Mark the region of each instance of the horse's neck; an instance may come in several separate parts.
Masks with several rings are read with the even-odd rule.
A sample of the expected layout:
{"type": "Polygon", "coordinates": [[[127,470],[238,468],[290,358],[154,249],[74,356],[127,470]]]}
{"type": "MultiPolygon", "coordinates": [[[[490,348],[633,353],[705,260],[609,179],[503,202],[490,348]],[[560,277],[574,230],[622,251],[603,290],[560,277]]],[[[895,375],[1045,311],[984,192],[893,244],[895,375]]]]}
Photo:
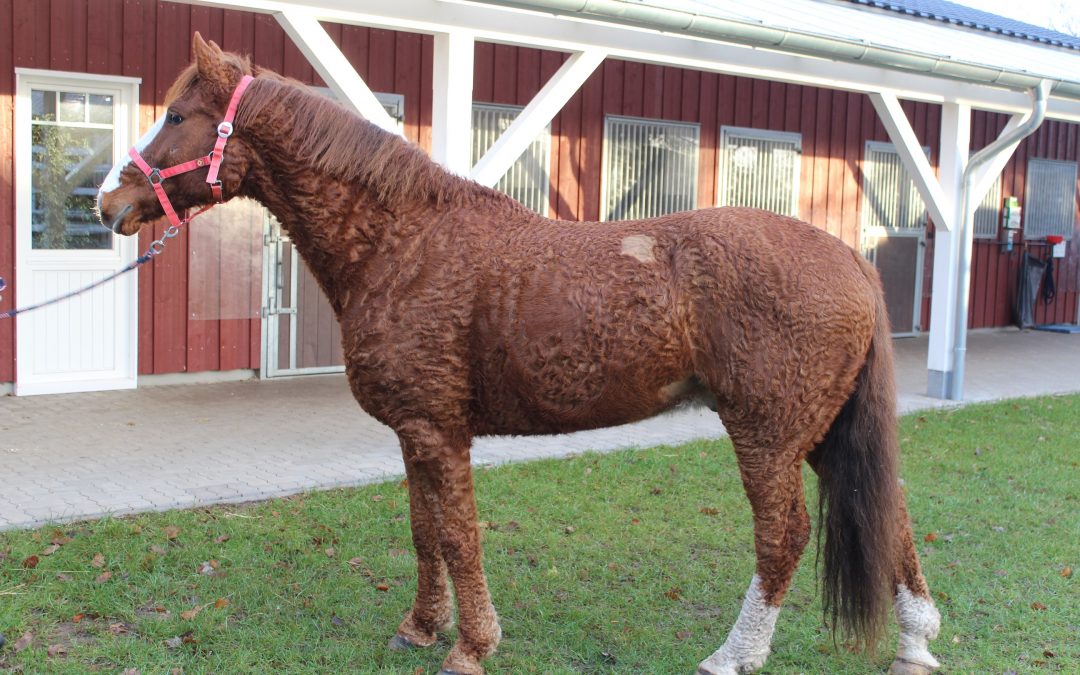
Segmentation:
{"type": "Polygon", "coordinates": [[[408,226],[360,185],[345,183],[301,163],[289,153],[286,147],[263,153],[263,163],[253,168],[245,181],[244,192],[262,203],[278,220],[326,294],[335,310],[341,312],[352,287],[361,282],[360,278],[373,257],[387,254],[387,242],[397,242],[405,238],[408,226]]]}

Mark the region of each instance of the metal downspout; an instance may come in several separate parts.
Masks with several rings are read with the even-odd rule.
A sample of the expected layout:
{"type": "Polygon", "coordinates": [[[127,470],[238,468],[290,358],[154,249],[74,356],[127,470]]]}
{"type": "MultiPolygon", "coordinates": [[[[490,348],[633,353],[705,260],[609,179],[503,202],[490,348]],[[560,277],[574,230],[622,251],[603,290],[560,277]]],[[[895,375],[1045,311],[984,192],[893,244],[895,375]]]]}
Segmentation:
{"type": "Polygon", "coordinates": [[[970,269],[973,241],[974,206],[971,202],[972,184],[975,172],[1010,145],[1019,141],[1033,133],[1041,124],[1045,116],[1051,84],[1049,80],[1044,80],[1028,92],[1034,102],[1030,116],[1013,130],[1004,134],[972,157],[964,170],[962,182],[962,208],[958,231],[954,235],[962,238],[959,250],[956,309],[954,320],[954,346],[953,367],[948,388],[948,397],[952,400],[963,401],[963,394],[970,285],[970,269]]]}

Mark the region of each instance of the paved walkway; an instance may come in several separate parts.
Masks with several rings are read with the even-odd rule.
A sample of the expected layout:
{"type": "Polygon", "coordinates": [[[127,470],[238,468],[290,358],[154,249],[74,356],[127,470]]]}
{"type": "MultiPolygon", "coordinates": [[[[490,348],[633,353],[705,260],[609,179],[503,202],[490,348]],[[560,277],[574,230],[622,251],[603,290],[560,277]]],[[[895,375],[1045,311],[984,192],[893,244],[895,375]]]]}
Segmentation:
{"type": "MultiPolygon", "coordinates": [[[[358,410],[341,375],[280,380],[147,387],[128,391],[0,399],[0,529],[150,510],[259,499],[313,489],[361,484],[404,475],[395,435],[358,410]]],[[[969,338],[967,396],[969,402],[1080,390],[1080,335],[1003,331],[974,333],[969,338]]],[[[724,434],[715,414],[698,409],[680,410],[634,425],[559,436],[479,438],[473,450],[474,463],[497,463],[685,441],[724,434]]],[[[926,339],[897,341],[898,388],[902,413],[947,404],[926,397],[926,339]]]]}

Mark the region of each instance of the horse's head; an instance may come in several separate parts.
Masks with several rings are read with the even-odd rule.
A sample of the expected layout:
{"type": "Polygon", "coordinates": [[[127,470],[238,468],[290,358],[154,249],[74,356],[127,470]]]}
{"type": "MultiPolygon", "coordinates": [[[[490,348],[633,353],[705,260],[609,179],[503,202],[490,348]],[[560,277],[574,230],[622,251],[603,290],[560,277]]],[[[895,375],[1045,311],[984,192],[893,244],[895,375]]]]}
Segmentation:
{"type": "Polygon", "coordinates": [[[206,43],[197,32],[193,41],[194,63],[184,70],[166,95],[166,112],[136,144],[134,148],[144,164],[130,157],[112,168],[101,187],[97,198],[101,222],[115,232],[126,235],[136,234],[143,224],[160,219],[167,213],[153,183],[157,181],[177,213],[234,197],[250,163],[250,149],[241,138],[232,135],[223,154],[218,172],[220,194],[208,183],[209,157],[220,137],[219,129],[239,83],[252,70],[248,59],[224,52],[213,42],[206,43]],[[190,162],[184,172],[168,170],[190,162]],[[162,172],[156,175],[151,168],[162,172]]]}

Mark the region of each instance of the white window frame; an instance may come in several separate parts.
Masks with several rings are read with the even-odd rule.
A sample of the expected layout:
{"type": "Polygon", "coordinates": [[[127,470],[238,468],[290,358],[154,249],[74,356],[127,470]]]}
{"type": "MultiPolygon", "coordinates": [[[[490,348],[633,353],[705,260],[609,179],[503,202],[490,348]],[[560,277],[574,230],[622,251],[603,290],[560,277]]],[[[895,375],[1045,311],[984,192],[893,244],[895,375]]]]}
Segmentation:
{"type": "MultiPolygon", "coordinates": [[[[924,235],[929,221],[929,214],[925,202],[912,185],[910,195],[924,205],[923,206],[918,226],[912,227],[878,226],[869,224],[869,194],[866,188],[869,179],[866,168],[867,157],[871,151],[878,152],[887,152],[896,154],[902,172],[907,175],[906,169],[899,157],[899,153],[893,143],[867,140],[864,145],[864,151],[861,164],[862,179],[860,183],[861,203],[861,223],[865,241],[867,235],[873,238],[887,235],[920,236],[924,235]]],[[[923,145],[923,150],[928,158],[930,154],[930,148],[923,145]]]]}
{"type": "MultiPolygon", "coordinates": [[[[527,163],[530,159],[538,163],[543,175],[543,181],[540,187],[537,203],[529,204],[519,199],[525,206],[545,216],[549,214],[550,206],[551,161],[551,127],[550,122],[493,187],[516,199],[520,196],[515,193],[515,186],[522,184],[518,177],[527,174],[529,169],[527,163]]],[[[499,136],[505,129],[495,130],[490,142],[483,148],[478,148],[476,141],[477,130],[476,119],[478,113],[485,112],[510,115],[507,125],[525,108],[522,106],[475,102],[472,105],[472,147],[471,164],[475,165],[489,148],[498,140],[499,136]]]]}
{"type": "Polygon", "coordinates": [[[1023,206],[1022,215],[1025,240],[1043,240],[1049,235],[1057,235],[1071,241],[1076,224],[1076,204],[1077,162],[1039,158],[1029,158],[1025,180],[1025,200],[1023,206]],[[1033,193],[1035,185],[1033,167],[1053,167],[1064,172],[1064,176],[1069,178],[1071,189],[1071,197],[1067,202],[1069,213],[1049,214],[1061,218],[1060,222],[1052,222],[1047,226],[1039,222],[1041,214],[1039,210],[1045,207],[1033,193]]]}
{"type": "MultiPolygon", "coordinates": [[[[696,123],[614,115],[606,115],[604,119],[604,128],[602,158],[600,217],[602,221],[611,220],[608,210],[608,193],[611,187],[610,164],[615,159],[610,138],[613,124],[625,124],[656,127],[662,129],[684,129],[693,131],[694,148],[690,171],[689,191],[686,196],[686,208],[681,210],[691,210],[698,207],[698,185],[700,166],[700,155],[701,143],[700,124],[696,123]]],[[[653,186],[673,179],[665,176],[650,182],[653,186]]],[[[668,212],[643,215],[642,217],[655,217],[668,212]]]]}
{"type": "Polygon", "coordinates": [[[770,130],[746,127],[724,126],[720,128],[720,150],[718,154],[717,187],[718,206],[747,206],[755,208],[766,208],[766,204],[730,204],[727,199],[730,177],[728,154],[732,151],[730,144],[733,139],[744,139],[769,143],[780,143],[791,144],[798,158],[793,163],[791,181],[791,194],[782,211],[771,210],[785,216],[799,217],[799,187],[801,171],[802,137],[801,133],[770,130]]]}

